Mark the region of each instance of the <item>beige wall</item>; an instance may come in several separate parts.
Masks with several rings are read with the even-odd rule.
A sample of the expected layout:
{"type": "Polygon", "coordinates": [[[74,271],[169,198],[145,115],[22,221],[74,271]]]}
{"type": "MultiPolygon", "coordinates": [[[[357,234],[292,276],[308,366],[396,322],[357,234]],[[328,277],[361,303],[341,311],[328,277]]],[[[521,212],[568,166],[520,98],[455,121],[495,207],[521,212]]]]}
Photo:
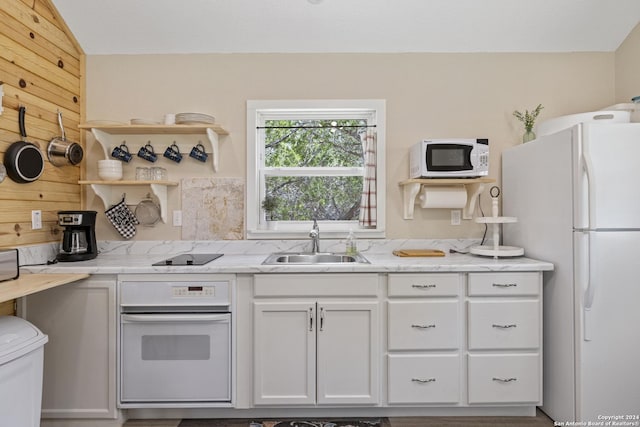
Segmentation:
{"type": "MultiPolygon", "coordinates": [[[[484,228],[467,220],[460,226],[449,226],[450,210],[425,210],[417,207],[414,220],[402,220],[402,198],[398,183],[408,177],[408,148],[419,139],[427,137],[488,137],[491,145],[490,176],[500,181],[501,150],[520,143],[523,128],[512,115],[513,110],[533,109],[539,102],[545,106],[540,119],[602,108],[615,102],[615,53],[576,53],[572,54],[216,54],[206,55],[88,56],[87,61],[87,120],[126,120],[138,117],[160,120],[165,113],[194,111],[213,114],[231,133],[222,140],[219,177],[245,177],[246,101],[252,99],[379,98],[387,101],[387,238],[457,238],[480,237],[484,228]]],[[[136,239],[180,239],[180,229],[168,223],[149,229],[140,229],[136,239]]],[[[207,166],[195,167],[192,162],[170,168],[169,175],[172,180],[195,176],[210,176],[214,174],[207,166]]],[[[118,235],[100,214],[98,239],[119,239],[118,235]]],[[[88,150],[88,176],[102,153],[95,144],[88,150]]],[[[170,200],[169,211],[180,208],[180,188],[169,189],[170,200]]],[[[102,212],[103,208],[89,190],[87,200],[89,207],[102,212]]],[[[485,191],[483,205],[487,213],[489,199],[485,191]]],[[[130,165],[128,173],[133,173],[134,165],[130,165]]],[[[545,165],[538,165],[542,173],[545,165]]]]}
{"type": "Polygon", "coordinates": [[[630,99],[636,96],[640,96],[640,24],[638,24],[621,45],[616,52],[615,59],[616,103],[625,103],[630,102],[630,99]]]}

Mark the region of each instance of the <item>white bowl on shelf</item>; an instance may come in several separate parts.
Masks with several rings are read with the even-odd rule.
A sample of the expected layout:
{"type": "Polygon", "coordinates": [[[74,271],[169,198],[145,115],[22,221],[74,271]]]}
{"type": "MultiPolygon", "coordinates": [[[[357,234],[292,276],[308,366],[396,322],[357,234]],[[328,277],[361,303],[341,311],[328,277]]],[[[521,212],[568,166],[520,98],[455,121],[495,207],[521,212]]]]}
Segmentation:
{"type": "Polygon", "coordinates": [[[122,161],[118,160],[115,160],[108,159],[104,160],[99,160],[98,163],[98,168],[101,169],[115,169],[122,170],[122,161]]]}
{"type": "Polygon", "coordinates": [[[100,170],[99,168],[98,172],[98,176],[103,180],[108,181],[114,181],[121,180],[123,176],[122,170],[118,171],[106,170],[100,170]]]}

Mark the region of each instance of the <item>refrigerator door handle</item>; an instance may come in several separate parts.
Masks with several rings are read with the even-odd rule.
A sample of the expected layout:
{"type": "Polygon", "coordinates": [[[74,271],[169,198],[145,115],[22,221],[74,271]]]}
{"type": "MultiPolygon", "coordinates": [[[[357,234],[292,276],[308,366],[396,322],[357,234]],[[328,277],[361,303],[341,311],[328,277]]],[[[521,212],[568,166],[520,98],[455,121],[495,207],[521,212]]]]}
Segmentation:
{"type": "Polygon", "coordinates": [[[592,260],[592,256],[593,250],[592,251],[591,233],[585,233],[586,241],[586,250],[582,253],[586,255],[583,265],[585,266],[584,271],[587,284],[583,297],[583,339],[586,341],[591,341],[590,328],[591,309],[593,305],[596,284],[595,277],[595,264],[592,260]]]}
{"type": "Polygon", "coordinates": [[[587,221],[586,228],[591,230],[592,224],[596,224],[595,217],[595,185],[593,173],[593,167],[590,155],[585,146],[583,148],[581,159],[581,165],[586,179],[587,193],[586,208],[588,216],[587,221]]]}

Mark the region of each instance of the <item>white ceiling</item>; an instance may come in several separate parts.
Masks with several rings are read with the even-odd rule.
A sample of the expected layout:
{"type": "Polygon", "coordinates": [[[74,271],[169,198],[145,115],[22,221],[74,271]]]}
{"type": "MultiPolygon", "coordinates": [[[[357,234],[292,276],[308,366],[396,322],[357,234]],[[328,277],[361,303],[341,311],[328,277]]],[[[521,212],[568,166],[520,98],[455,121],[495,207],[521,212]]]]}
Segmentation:
{"type": "Polygon", "coordinates": [[[546,52],[615,51],[640,20],[640,0],[108,0],[52,0],[86,54],[208,53],[303,52],[546,52]]]}

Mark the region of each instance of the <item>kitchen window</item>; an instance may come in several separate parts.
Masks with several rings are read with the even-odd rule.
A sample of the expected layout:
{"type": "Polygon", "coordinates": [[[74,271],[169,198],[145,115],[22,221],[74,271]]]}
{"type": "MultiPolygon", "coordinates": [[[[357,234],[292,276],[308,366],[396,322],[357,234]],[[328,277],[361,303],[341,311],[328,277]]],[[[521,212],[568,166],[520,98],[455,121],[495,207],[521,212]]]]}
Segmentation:
{"type": "Polygon", "coordinates": [[[317,220],[323,237],[344,238],[350,230],[363,237],[384,237],[385,177],[384,168],[385,100],[280,100],[276,101],[247,101],[247,238],[307,238],[313,219],[317,220]],[[264,209],[266,200],[275,202],[270,211],[264,209]]]}

